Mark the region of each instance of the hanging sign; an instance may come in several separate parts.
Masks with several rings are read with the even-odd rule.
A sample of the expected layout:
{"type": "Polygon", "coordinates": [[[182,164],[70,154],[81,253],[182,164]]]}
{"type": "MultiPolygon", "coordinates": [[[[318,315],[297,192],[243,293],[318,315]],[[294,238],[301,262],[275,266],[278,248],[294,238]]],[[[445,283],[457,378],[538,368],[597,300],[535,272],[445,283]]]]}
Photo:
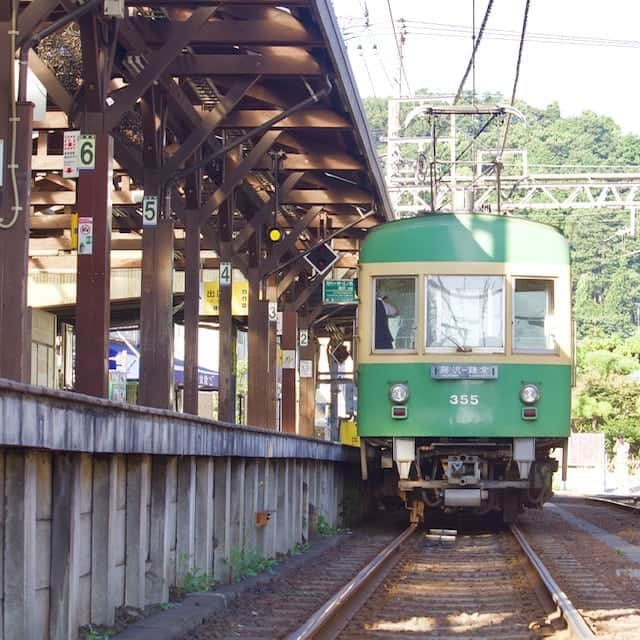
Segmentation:
{"type": "Polygon", "coordinates": [[[92,134],[81,134],[78,139],[77,148],[77,157],[76,164],[79,170],[95,170],[95,158],[96,136],[92,134]]]}
{"type": "Polygon", "coordinates": [[[80,134],[80,131],[65,131],[63,137],[63,177],[68,178],[74,178],[79,176],[77,157],[77,151],[80,134]]]}
{"type": "Polygon", "coordinates": [[[220,263],[220,277],[219,275],[220,285],[224,287],[230,286],[232,281],[232,270],[231,263],[225,261],[220,263]]]}
{"type": "Polygon", "coordinates": [[[80,217],[78,221],[78,249],[77,251],[78,255],[92,255],[93,239],[93,221],[91,217],[80,217]]]}
{"type": "Polygon", "coordinates": [[[159,202],[158,196],[143,196],[143,226],[157,226],[159,202]]]}

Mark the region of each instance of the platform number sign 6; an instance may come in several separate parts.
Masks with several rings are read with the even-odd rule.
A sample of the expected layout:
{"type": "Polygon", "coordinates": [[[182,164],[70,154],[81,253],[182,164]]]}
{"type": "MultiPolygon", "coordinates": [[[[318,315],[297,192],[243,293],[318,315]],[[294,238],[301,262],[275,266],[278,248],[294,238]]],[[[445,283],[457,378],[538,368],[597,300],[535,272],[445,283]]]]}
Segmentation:
{"type": "Polygon", "coordinates": [[[96,136],[91,134],[80,134],[77,150],[77,162],[79,170],[91,170],[95,169],[95,158],[96,136]]]}
{"type": "Polygon", "coordinates": [[[158,218],[158,196],[144,196],[143,201],[143,226],[156,226],[158,218]]]}

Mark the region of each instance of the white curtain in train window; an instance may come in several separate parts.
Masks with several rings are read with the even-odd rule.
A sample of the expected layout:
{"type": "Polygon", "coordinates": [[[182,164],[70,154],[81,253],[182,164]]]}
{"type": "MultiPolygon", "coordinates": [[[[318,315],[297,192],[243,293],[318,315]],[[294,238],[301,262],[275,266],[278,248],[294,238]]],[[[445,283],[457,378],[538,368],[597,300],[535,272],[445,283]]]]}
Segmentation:
{"type": "Polygon", "coordinates": [[[484,349],[492,351],[504,351],[504,280],[503,276],[463,275],[443,275],[427,277],[427,309],[426,314],[427,348],[439,348],[459,351],[473,349],[484,349]]]}
{"type": "Polygon", "coordinates": [[[553,292],[554,284],[553,280],[543,279],[532,279],[518,278],[515,284],[514,307],[514,328],[513,347],[515,351],[552,351],[556,349],[554,321],[554,299],[553,292]]]}

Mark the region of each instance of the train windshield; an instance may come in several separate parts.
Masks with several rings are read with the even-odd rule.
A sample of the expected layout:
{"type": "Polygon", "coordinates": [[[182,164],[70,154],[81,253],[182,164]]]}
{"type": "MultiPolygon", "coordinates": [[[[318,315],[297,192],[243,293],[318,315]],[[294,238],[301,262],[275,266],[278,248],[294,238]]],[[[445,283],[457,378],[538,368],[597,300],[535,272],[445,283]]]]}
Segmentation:
{"type": "Polygon", "coordinates": [[[554,281],[549,279],[533,279],[519,278],[515,280],[514,305],[514,323],[513,350],[521,352],[538,352],[555,351],[556,347],[554,323],[554,281]]]}
{"type": "Polygon", "coordinates": [[[381,277],[374,279],[374,350],[394,350],[415,351],[416,347],[416,277],[381,277]]]}
{"type": "Polygon", "coordinates": [[[504,277],[484,275],[442,275],[427,277],[426,312],[426,345],[428,349],[436,350],[465,352],[474,350],[493,352],[504,352],[504,277]]]}

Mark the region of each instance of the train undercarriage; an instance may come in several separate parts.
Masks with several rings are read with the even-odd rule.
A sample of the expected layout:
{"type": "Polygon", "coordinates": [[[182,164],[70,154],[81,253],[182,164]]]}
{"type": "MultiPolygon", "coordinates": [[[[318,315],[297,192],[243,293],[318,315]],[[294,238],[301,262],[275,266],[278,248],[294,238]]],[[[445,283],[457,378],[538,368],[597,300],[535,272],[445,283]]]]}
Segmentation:
{"type": "Polygon", "coordinates": [[[401,438],[370,438],[362,441],[361,446],[363,476],[375,484],[376,495],[383,501],[399,500],[410,513],[411,522],[420,523],[431,512],[465,512],[479,515],[498,511],[505,523],[513,522],[525,508],[538,508],[552,496],[552,475],[558,468],[558,461],[550,456],[552,449],[565,449],[567,438],[497,438],[493,439],[401,438]]]}

